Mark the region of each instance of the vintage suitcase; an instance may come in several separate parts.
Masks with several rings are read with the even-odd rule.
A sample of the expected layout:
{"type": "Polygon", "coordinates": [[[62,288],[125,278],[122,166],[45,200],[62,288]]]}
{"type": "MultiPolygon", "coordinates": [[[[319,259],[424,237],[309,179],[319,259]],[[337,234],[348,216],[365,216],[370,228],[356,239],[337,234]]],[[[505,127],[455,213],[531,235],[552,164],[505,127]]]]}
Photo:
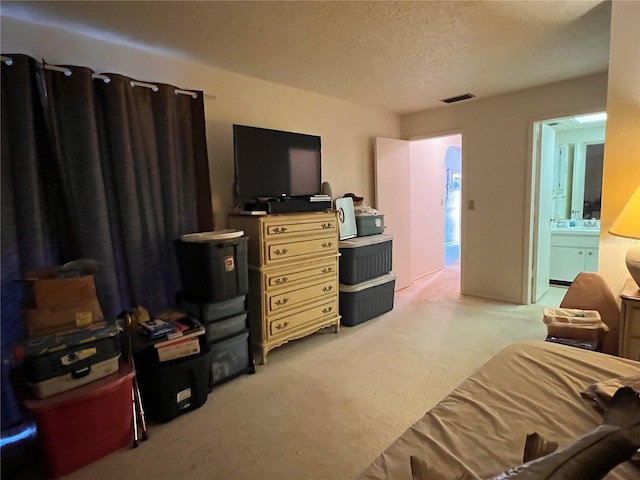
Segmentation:
{"type": "Polygon", "coordinates": [[[23,369],[26,382],[36,397],[43,398],[81,386],[104,377],[118,370],[118,360],[121,354],[120,327],[115,323],[101,323],[88,328],[28,340],[18,347],[18,355],[23,357],[23,369]]]}

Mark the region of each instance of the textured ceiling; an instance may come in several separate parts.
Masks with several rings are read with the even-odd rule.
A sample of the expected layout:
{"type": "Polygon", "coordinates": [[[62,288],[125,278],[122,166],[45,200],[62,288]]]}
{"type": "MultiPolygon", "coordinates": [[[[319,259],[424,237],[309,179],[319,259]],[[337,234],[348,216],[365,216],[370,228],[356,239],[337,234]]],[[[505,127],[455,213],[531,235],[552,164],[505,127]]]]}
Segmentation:
{"type": "Polygon", "coordinates": [[[388,1],[321,1],[273,2],[269,1],[131,2],[3,2],[0,14],[58,26],[109,40],[150,47],[222,69],[398,113],[405,113],[443,106],[441,99],[470,92],[480,98],[608,70],[610,3],[597,1],[435,1],[410,2],[388,1]]]}

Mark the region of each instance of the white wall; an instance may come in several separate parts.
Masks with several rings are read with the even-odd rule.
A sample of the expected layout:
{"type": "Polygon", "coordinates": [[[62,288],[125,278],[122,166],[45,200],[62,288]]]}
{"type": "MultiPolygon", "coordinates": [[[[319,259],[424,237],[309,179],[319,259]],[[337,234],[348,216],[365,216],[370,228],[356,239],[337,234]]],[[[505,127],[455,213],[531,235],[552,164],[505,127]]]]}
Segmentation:
{"type": "Polygon", "coordinates": [[[603,73],[486,99],[476,99],[402,117],[402,136],[406,139],[437,135],[441,133],[462,132],[464,159],[462,167],[462,248],[461,293],[520,303],[528,302],[529,266],[527,258],[528,246],[531,241],[530,222],[530,183],[533,121],[565,117],[575,114],[606,110],[607,74],[603,73]],[[473,210],[467,209],[470,200],[476,202],[473,210]]]}
{"type": "Polygon", "coordinates": [[[355,105],[323,96],[208,67],[170,55],[107,42],[86,36],[2,16],[1,21],[1,41],[3,54],[18,53],[26,54],[53,64],[70,64],[90,67],[97,73],[120,73],[142,81],[169,83],[181,88],[202,90],[209,95],[205,97],[205,111],[209,160],[212,179],[213,203],[216,229],[226,228],[226,215],[232,211],[233,154],[232,127],[233,123],[319,135],[322,137],[322,178],[330,182],[335,197],[350,191],[363,195],[369,204],[374,204],[373,137],[380,136],[399,138],[400,122],[398,116],[385,112],[355,105]]]}
{"type": "Polygon", "coordinates": [[[624,262],[624,258],[629,247],[634,241],[611,236],[607,232],[615,218],[640,182],[640,28],[640,2],[633,2],[613,0],[612,7],[607,106],[607,122],[605,143],[599,272],[605,279],[616,296],[621,291],[625,281],[630,277],[624,262]]]}
{"type": "Polygon", "coordinates": [[[424,140],[415,140],[410,143],[411,190],[412,194],[411,207],[411,273],[414,280],[436,270],[444,268],[444,199],[446,178],[445,157],[447,149],[451,146],[461,147],[460,135],[454,135],[424,140]]]}

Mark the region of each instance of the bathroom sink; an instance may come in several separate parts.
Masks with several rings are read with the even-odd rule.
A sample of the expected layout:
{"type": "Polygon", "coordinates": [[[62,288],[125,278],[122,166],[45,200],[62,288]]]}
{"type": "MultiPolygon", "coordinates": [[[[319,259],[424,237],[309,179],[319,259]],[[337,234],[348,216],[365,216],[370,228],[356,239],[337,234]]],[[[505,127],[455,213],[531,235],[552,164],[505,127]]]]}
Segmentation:
{"type": "Polygon", "coordinates": [[[567,219],[559,219],[552,222],[551,229],[551,233],[581,234],[588,234],[599,235],[600,227],[600,220],[598,219],[589,220],[589,219],[584,220],[580,219],[575,220],[567,219]],[[574,226],[570,226],[573,221],[574,226]]]}
{"type": "Polygon", "coordinates": [[[555,227],[551,229],[551,233],[554,234],[573,235],[571,234],[582,235],[591,235],[598,236],[601,230],[597,227],[555,227]]]}

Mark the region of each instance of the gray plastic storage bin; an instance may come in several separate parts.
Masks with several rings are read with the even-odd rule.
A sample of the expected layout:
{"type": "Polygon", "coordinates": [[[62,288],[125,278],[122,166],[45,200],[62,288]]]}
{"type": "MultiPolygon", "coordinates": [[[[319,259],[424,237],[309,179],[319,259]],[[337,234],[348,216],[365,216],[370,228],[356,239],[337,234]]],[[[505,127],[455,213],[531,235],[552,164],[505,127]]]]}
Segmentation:
{"type": "Polygon", "coordinates": [[[248,330],[244,332],[226,340],[210,344],[211,356],[210,385],[213,386],[229,379],[241,373],[251,371],[253,366],[250,353],[249,336],[248,330]]]}
{"type": "Polygon", "coordinates": [[[221,319],[243,312],[245,309],[245,295],[238,296],[230,299],[219,302],[203,302],[191,297],[184,292],[179,292],[176,296],[176,301],[178,308],[194,316],[203,323],[207,323],[213,321],[221,319]]]}
{"type": "Polygon", "coordinates": [[[357,237],[339,242],[339,250],[341,255],[339,259],[339,283],[347,285],[352,285],[384,275],[392,270],[392,242],[394,237],[391,235],[380,234],[364,237],[357,237]]]}
{"type": "Polygon", "coordinates": [[[384,215],[380,214],[376,215],[359,214],[361,215],[355,215],[357,232],[357,236],[365,236],[377,234],[380,234],[384,232],[384,215]]]}
{"type": "Polygon", "coordinates": [[[340,284],[339,289],[339,310],[342,317],[341,324],[347,326],[354,326],[378,316],[393,309],[394,299],[394,294],[396,275],[392,273],[388,273],[374,279],[354,285],[346,285],[340,284]]]}
{"type": "Polygon", "coordinates": [[[226,319],[211,322],[206,325],[206,342],[209,343],[214,342],[228,336],[241,332],[247,328],[247,313],[243,313],[226,319]]]}

